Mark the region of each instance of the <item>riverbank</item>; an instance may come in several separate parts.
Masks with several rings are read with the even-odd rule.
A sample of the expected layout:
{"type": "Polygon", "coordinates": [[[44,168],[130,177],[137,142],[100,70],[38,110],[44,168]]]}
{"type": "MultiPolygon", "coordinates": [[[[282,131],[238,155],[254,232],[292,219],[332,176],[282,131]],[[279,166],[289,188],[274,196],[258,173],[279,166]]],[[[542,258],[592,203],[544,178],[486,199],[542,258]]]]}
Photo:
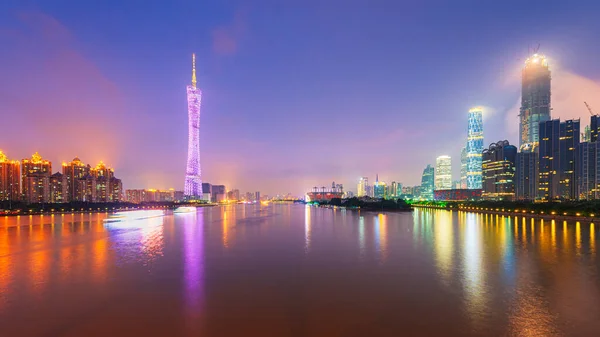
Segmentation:
{"type": "Polygon", "coordinates": [[[473,213],[499,215],[515,217],[518,216],[543,219],[546,220],[584,221],[589,222],[600,221],[600,213],[598,217],[594,212],[588,215],[584,215],[580,213],[569,214],[568,212],[564,212],[561,214],[555,211],[548,213],[544,211],[540,211],[517,209],[512,209],[510,210],[498,208],[489,208],[468,206],[456,207],[429,205],[419,205],[413,204],[412,207],[417,208],[446,210],[453,211],[460,211],[473,213]]]}
{"type": "Polygon", "coordinates": [[[121,211],[140,210],[149,210],[156,209],[173,210],[182,206],[207,207],[217,206],[217,204],[185,204],[169,202],[162,202],[160,203],[132,204],[130,203],[79,203],[57,204],[32,204],[11,209],[0,209],[0,216],[42,215],[62,214],[85,213],[95,213],[100,212],[105,213],[109,213],[121,211]]]}

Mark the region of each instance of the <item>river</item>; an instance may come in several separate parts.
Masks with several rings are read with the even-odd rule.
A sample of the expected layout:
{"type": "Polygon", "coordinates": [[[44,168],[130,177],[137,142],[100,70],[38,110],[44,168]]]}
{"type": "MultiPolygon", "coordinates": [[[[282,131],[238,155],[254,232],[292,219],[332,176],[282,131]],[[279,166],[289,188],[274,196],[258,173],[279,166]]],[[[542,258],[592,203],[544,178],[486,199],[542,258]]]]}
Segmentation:
{"type": "Polygon", "coordinates": [[[144,220],[104,223],[105,213],[0,217],[0,336],[411,336],[600,336],[600,263],[598,259],[598,225],[438,210],[416,210],[411,213],[383,213],[350,211],[289,204],[267,205],[234,205],[199,209],[196,213],[173,214],[144,220]]]}

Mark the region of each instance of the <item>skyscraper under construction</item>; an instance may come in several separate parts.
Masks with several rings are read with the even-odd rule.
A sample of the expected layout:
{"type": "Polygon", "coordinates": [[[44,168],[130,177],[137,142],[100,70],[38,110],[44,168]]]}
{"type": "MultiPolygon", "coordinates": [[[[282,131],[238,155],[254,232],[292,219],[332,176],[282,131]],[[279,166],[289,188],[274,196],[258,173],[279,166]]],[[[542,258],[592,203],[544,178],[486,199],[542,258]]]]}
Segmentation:
{"type": "Polygon", "coordinates": [[[539,123],[551,120],[551,74],[546,57],[536,53],[527,59],[524,67],[522,71],[522,99],[519,117],[520,121],[520,139],[519,144],[521,151],[527,152],[531,152],[535,151],[539,143],[539,123]]]}

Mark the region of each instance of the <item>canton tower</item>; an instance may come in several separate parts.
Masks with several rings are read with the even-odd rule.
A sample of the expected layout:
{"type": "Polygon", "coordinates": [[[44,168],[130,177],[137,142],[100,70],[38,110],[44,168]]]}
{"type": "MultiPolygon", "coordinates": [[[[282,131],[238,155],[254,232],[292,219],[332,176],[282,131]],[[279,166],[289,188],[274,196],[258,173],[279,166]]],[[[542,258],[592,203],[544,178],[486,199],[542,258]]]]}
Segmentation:
{"type": "Polygon", "coordinates": [[[201,96],[201,90],[196,87],[195,53],[192,57],[193,64],[192,69],[192,84],[187,86],[188,116],[189,129],[188,142],[188,152],[187,165],[184,189],[184,196],[188,199],[199,199],[203,196],[202,189],[201,171],[200,164],[199,135],[201,96]]]}

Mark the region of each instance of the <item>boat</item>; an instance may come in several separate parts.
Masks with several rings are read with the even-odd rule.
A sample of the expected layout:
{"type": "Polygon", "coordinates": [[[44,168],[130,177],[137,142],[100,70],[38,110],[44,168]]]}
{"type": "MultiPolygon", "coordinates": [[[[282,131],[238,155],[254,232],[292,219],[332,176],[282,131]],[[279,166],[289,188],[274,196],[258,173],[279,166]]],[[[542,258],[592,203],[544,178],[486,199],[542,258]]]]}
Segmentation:
{"type": "Polygon", "coordinates": [[[192,206],[180,206],[174,210],[174,213],[189,213],[196,212],[196,207],[192,206]]]}
{"type": "Polygon", "coordinates": [[[104,219],[104,223],[117,222],[132,221],[146,219],[151,218],[160,217],[164,215],[164,210],[136,210],[132,211],[128,211],[118,212],[111,214],[108,218],[104,219]]]}

